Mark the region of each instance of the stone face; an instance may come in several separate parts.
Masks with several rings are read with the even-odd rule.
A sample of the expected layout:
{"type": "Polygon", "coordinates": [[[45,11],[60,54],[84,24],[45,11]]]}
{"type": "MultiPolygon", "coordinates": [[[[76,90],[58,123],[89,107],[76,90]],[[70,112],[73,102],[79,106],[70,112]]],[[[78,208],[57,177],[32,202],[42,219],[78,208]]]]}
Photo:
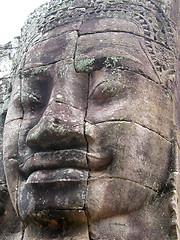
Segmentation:
{"type": "MultiPolygon", "coordinates": [[[[11,178],[10,182],[10,191],[12,194],[12,201],[11,203],[10,197],[8,193],[7,188],[8,183],[5,180],[3,162],[3,158],[6,154],[3,155],[3,142],[2,144],[3,132],[4,122],[5,120],[11,87],[11,83],[12,81],[11,76],[12,60],[15,53],[18,48],[19,42],[19,38],[15,38],[14,40],[4,45],[0,45],[0,237],[2,240],[11,239],[12,236],[15,236],[16,233],[20,231],[20,222],[19,218],[15,212],[12,203],[15,207],[15,187],[17,187],[17,172],[14,171],[14,169],[8,168],[9,172],[10,171],[11,178]],[[15,176],[11,175],[11,174],[15,174],[15,176]],[[14,192],[11,192],[12,189],[14,192]],[[15,180],[16,182],[14,182],[14,178],[15,180]]],[[[9,132],[8,139],[16,142],[15,146],[17,142],[16,134],[10,135],[11,129],[9,128],[9,132]],[[12,138],[15,137],[15,139],[12,138]]],[[[11,154],[7,156],[13,155],[16,151],[17,154],[17,149],[14,145],[12,148],[5,148],[11,154]]],[[[17,159],[16,162],[17,164],[17,159]]]]}
{"type": "MultiPolygon", "coordinates": [[[[18,235],[16,227],[8,239],[21,240],[49,240],[53,239],[72,240],[121,240],[178,239],[179,219],[178,192],[179,180],[179,141],[178,130],[179,83],[175,75],[176,65],[176,25],[175,2],[169,1],[122,0],[92,1],[88,0],[78,1],[67,0],[63,1],[54,0],[37,9],[29,18],[22,30],[21,45],[15,57],[12,70],[13,86],[11,91],[3,75],[0,84],[0,88],[3,93],[0,97],[1,107],[7,106],[8,98],[5,92],[12,91],[4,126],[3,141],[3,157],[6,179],[12,203],[24,227],[18,235]]],[[[0,204],[3,220],[6,212],[0,204]]],[[[1,121],[3,125],[5,111],[2,110],[1,121]]]]}

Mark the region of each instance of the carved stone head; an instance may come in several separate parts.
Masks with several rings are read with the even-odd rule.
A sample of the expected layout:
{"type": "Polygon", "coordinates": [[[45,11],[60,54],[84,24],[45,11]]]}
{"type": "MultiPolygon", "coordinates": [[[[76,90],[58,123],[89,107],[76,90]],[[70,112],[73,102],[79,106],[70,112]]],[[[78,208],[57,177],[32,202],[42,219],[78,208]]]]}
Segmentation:
{"type": "Polygon", "coordinates": [[[25,233],[25,239],[34,239],[39,227],[44,233],[39,234],[40,239],[67,239],[133,239],[166,239],[170,232],[169,189],[168,179],[175,170],[175,161],[176,129],[174,119],[175,51],[174,27],[170,21],[166,4],[160,1],[144,0],[72,1],[52,1],[34,12],[29,18],[22,32],[22,44],[14,64],[14,79],[12,92],[4,130],[4,166],[10,195],[17,213],[23,222],[33,228],[25,233]]]}

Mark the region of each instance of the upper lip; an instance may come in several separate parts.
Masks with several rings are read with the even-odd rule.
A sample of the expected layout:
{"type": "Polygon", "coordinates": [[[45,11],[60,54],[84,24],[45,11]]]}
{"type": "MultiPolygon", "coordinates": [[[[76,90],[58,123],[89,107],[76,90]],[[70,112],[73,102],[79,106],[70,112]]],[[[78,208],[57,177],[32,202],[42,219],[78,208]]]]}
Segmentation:
{"type": "Polygon", "coordinates": [[[67,149],[65,150],[61,150],[50,152],[39,152],[32,155],[28,158],[26,159],[24,163],[19,166],[20,171],[27,177],[34,172],[40,170],[47,170],[61,168],[67,168],[65,167],[72,168],[76,168],[80,169],[89,170],[88,168],[86,152],[82,150],[72,149],[67,149]]]}

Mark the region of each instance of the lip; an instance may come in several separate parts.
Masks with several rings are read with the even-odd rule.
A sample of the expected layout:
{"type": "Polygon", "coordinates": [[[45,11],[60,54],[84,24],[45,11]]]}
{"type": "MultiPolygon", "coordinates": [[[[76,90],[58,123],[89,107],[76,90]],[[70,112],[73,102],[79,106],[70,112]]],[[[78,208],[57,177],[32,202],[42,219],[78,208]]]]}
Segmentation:
{"type": "Polygon", "coordinates": [[[61,169],[49,170],[39,170],[34,172],[30,174],[27,180],[27,183],[33,184],[46,183],[59,183],[76,182],[80,182],[87,181],[88,177],[88,172],[85,170],[81,170],[69,168],[59,168],[61,169]]]}
{"type": "Polygon", "coordinates": [[[56,171],[60,171],[57,169],[65,169],[63,168],[76,169],[84,170],[88,171],[89,170],[87,162],[87,152],[86,152],[82,150],[66,149],[67,150],[61,150],[50,152],[39,152],[34,154],[25,160],[25,162],[21,165],[19,167],[20,172],[27,178],[32,174],[35,172],[42,171],[46,171],[48,174],[48,171],[54,172],[56,171]]]}
{"type": "Polygon", "coordinates": [[[93,171],[103,170],[107,168],[110,164],[112,160],[112,156],[111,154],[103,156],[102,154],[94,153],[87,153],[88,164],[90,169],[93,171]]]}

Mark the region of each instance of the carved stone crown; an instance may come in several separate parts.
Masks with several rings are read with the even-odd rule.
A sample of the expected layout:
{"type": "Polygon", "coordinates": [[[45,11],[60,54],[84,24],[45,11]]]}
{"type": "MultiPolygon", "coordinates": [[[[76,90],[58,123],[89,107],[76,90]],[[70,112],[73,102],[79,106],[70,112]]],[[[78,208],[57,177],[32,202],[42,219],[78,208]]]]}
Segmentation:
{"type": "MultiPolygon", "coordinates": [[[[121,22],[121,19],[133,22],[138,26],[139,32],[138,34],[143,37],[148,55],[152,65],[158,76],[159,82],[170,88],[173,86],[175,72],[174,68],[175,64],[175,45],[173,24],[165,13],[166,7],[165,1],[157,0],[81,0],[83,1],[75,0],[52,0],[34,11],[29,17],[22,30],[22,35],[21,39],[22,43],[22,47],[19,55],[22,56],[27,50],[29,44],[45,33],[55,28],[68,24],[76,22],[83,22],[94,19],[101,18],[118,18],[121,22]]],[[[16,66],[19,61],[16,60],[16,66]]]]}

